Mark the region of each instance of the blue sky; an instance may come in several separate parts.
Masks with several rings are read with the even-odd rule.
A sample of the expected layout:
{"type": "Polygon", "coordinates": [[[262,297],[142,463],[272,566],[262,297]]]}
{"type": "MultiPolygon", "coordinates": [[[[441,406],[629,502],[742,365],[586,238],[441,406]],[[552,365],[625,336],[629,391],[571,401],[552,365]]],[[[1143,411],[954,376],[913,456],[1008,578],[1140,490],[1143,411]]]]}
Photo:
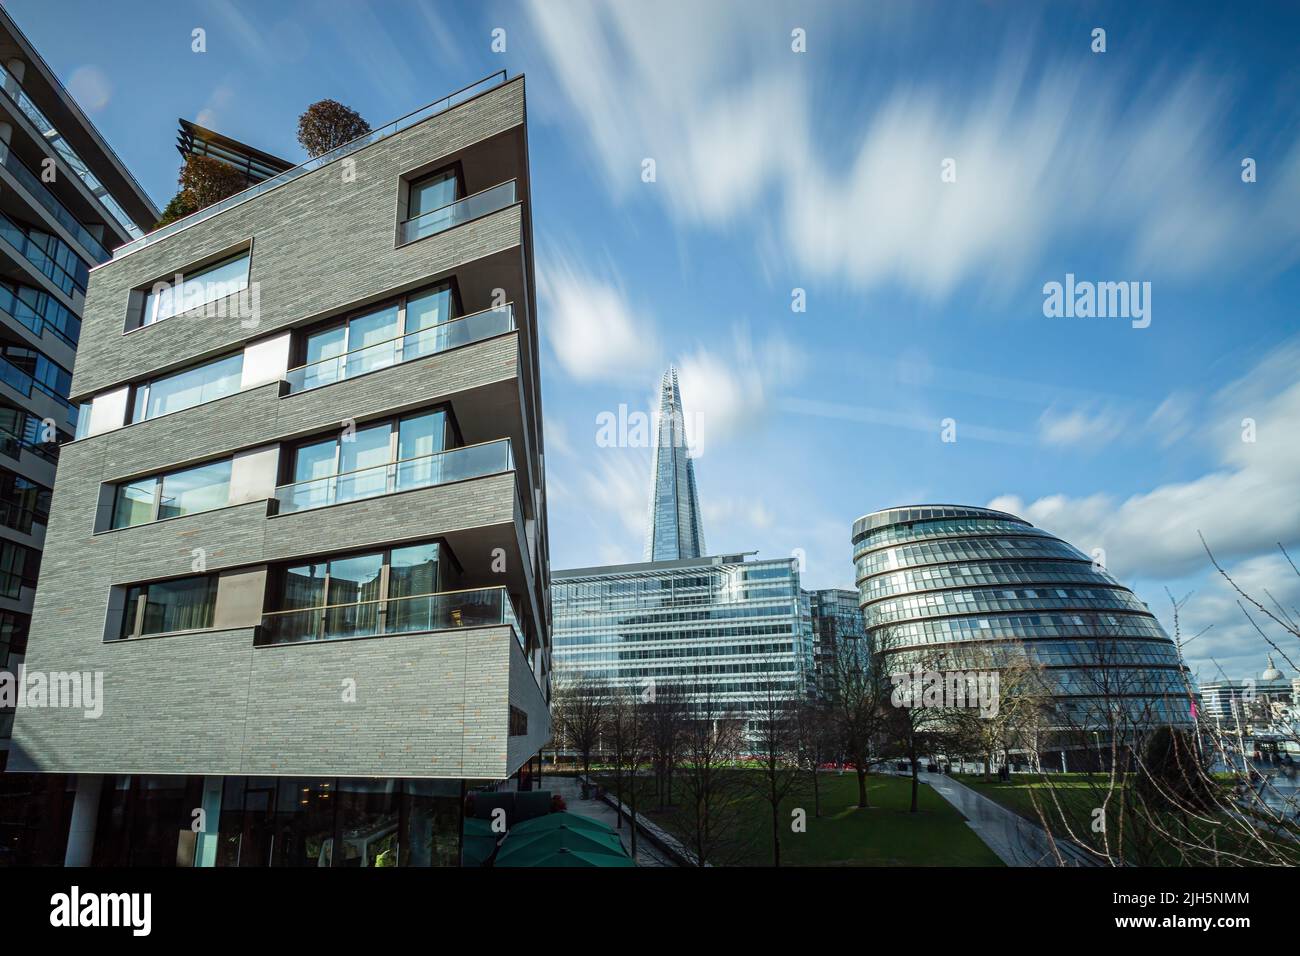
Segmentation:
{"type": "MultiPolygon", "coordinates": [[[[1300,560],[1300,348],[1296,264],[1300,254],[1300,18],[1283,4],[1253,4],[1249,13],[1188,3],[1017,4],[513,3],[174,2],[163,3],[7,0],[9,10],[161,207],[174,191],[176,118],[184,116],[296,161],[295,118],[309,101],[333,96],[378,125],[498,69],[527,73],[553,566],[561,568],[640,559],[651,451],[596,443],[599,414],[650,410],[657,377],[670,361],[680,367],[710,550],[805,555],[807,586],[852,586],[850,527],[855,516],[897,503],[956,502],[1011,509],[1105,559],[1171,626],[1165,587],[1187,601],[1183,630],[1214,627],[1187,647],[1201,679],[1258,673],[1267,649],[1208,565],[1196,534],[1203,532],[1227,569],[1253,592],[1300,606],[1300,582],[1276,549],[1280,541],[1300,560]],[[1070,274],[1091,281],[1152,283],[1149,328],[1122,318],[1045,318],[1042,286],[1070,274]],[[191,52],[193,28],[206,30],[207,53],[191,52]],[[1106,29],[1106,52],[1091,51],[1095,27],[1106,29]],[[1241,181],[1244,157],[1256,161],[1256,182],[1241,181]],[[951,418],[957,441],[941,441],[941,421],[951,418]],[[791,50],[794,29],[805,30],[806,52],[791,50]],[[943,160],[955,160],[956,181],[942,181],[943,160]],[[505,53],[491,50],[495,29],[505,30],[505,53]],[[793,289],[806,295],[806,311],[791,310],[793,289]],[[1255,442],[1242,441],[1245,418],[1255,420],[1255,442]]],[[[1272,628],[1283,650],[1300,663],[1300,646],[1272,628]]]]}

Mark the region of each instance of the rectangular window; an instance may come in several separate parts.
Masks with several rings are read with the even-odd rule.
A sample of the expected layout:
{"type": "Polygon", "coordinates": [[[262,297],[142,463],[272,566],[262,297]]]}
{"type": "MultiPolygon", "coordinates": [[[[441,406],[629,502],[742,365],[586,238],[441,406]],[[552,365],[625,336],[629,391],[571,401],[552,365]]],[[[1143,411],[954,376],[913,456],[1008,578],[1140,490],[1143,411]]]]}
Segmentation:
{"type": "Polygon", "coordinates": [[[439,628],[439,602],[432,596],[440,589],[439,545],[435,541],[383,551],[340,557],[282,569],[275,591],[274,605],[283,612],[266,617],[267,643],[285,643],[370,636],[382,633],[409,633],[439,628]]]}
{"type": "Polygon", "coordinates": [[[297,447],[290,457],[289,485],[281,487],[277,495],[282,513],[348,502],[437,483],[441,464],[435,453],[460,444],[446,410],[438,409],[413,414],[394,421],[386,421],[359,428],[345,440],[333,437],[309,442],[297,447]]]}
{"type": "Polygon", "coordinates": [[[121,639],[209,628],[213,626],[218,581],[214,574],[134,586],[127,589],[120,635],[121,639]]]}
{"type": "Polygon", "coordinates": [[[229,500],[229,488],[232,464],[230,459],[140,480],[119,486],[116,492],[111,527],[115,529],[226,507],[229,500]]]}
{"type": "Polygon", "coordinates": [[[145,293],[142,313],[133,327],[149,325],[247,289],[251,256],[251,250],[246,250],[230,258],[179,277],[173,276],[155,283],[145,293]]]}
{"type": "MultiPolygon", "coordinates": [[[[446,349],[462,342],[450,342],[446,323],[461,313],[452,282],[442,282],[430,289],[425,289],[398,300],[307,331],[299,340],[294,351],[295,361],[302,362],[288,376],[293,392],[319,387],[446,349]]],[[[500,332],[478,329],[459,332],[477,331],[480,337],[500,332]]]]}
{"type": "Polygon", "coordinates": [[[528,732],[528,722],[527,713],[522,710],[512,705],[509,708],[509,736],[526,736],[528,732]]]}
{"type": "Polygon", "coordinates": [[[435,172],[411,183],[408,204],[407,219],[416,218],[451,204],[464,196],[455,168],[447,168],[435,172]]]}
{"type": "Polygon", "coordinates": [[[243,353],[241,352],[212,362],[163,377],[136,387],[131,422],[139,422],[207,402],[239,391],[242,377],[243,353]]]}

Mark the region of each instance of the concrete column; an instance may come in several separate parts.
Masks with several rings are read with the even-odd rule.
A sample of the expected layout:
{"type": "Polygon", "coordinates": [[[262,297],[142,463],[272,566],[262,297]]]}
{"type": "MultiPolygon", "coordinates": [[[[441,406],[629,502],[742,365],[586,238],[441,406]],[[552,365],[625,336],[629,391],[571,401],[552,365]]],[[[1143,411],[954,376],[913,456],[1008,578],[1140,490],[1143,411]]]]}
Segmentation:
{"type": "Polygon", "coordinates": [[[198,833],[194,865],[198,867],[214,867],[219,843],[219,824],[224,777],[219,776],[205,776],[202,798],[205,827],[198,833]]]}
{"type": "Polygon", "coordinates": [[[17,58],[13,58],[4,63],[9,76],[5,79],[5,91],[16,100],[19,92],[19,87],[25,76],[25,62],[17,58]]]}
{"type": "Polygon", "coordinates": [[[94,774],[78,774],[76,784],[76,792],[70,825],[64,865],[70,867],[90,866],[94,842],[103,776],[94,774]]]}

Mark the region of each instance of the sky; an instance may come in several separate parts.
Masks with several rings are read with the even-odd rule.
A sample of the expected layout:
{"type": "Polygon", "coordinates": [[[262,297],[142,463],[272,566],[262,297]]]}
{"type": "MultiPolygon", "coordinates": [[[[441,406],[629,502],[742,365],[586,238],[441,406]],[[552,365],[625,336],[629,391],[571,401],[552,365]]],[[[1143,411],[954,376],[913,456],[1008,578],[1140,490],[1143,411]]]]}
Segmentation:
{"type": "MultiPolygon", "coordinates": [[[[1204,550],[1249,594],[1300,618],[1300,579],[1278,546],[1300,563],[1300,135],[1300,12],[1284,4],[1110,3],[984,3],[454,2],[5,0],[5,6],[161,208],[175,191],[177,117],[188,118],[295,162],[305,158],[295,139],[297,116],[310,101],[335,97],[378,126],[497,70],[526,74],[552,567],[562,568],[641,560],[652,450],[636,442],[664,367],[678,366],[710,552],[800,556],[805,587],[853,587],[851,522],[864,513],[904,503],[958,503],[1007,509],[1097,555],[1173,629],[1172,594],[1189,665],[1201,681],[1257,675],[1271,651],[1204,550]],[[1075,282],[1137,283],[1128,316],[1046,315],[1046,287],[1075,282]],[[609,417],[631,425],[609,442],[609,417]]],[[[1300,644],[1256,611],[1254,617],[1289,660],[1300,664],[1300,644]]]]}

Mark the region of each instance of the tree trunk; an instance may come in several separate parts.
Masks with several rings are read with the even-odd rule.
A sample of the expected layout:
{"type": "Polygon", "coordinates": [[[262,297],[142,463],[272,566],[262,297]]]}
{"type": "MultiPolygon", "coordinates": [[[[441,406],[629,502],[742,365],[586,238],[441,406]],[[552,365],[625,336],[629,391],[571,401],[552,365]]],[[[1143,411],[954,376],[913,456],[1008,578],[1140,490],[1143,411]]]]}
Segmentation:
{"type": "Polygon", "coordinates": [[[772,809],[773,863],[773,867],[780,867],[780,844],[779,829],[780,825],[778,801],[773,800],[771,804],[772,809]]]}
{"type": "Polygon", "coordinates": [[[912,766],[911,797],[910,812],[914,813],[918,812],[919,771],[919,765],[917,760],[914,756],[911,762],[912,766]]]}
{"type": "Polygon", "coordinates": [[[813,780],[814,803],[815,809],[815,818],[820,818],[820,807],[819,784],[818,774],[816,765],[814,765],[812,776],[813,780]]]}
{"type": "Polygon", "coordinates": [[[860,764],[856,769],[858,781],[858,788],[859,796],[857,808],[869,808],[866,783],[866,770],[860,764]]]}
{"type": "Polygon", "coordinates": [[[631,814],[630,825],[630,854],[634,862],[636,861],[637,843],[637,827],[636,823],[637,817],[637,781],[634,767],[631,780],[630,805],[631,814]]]}

